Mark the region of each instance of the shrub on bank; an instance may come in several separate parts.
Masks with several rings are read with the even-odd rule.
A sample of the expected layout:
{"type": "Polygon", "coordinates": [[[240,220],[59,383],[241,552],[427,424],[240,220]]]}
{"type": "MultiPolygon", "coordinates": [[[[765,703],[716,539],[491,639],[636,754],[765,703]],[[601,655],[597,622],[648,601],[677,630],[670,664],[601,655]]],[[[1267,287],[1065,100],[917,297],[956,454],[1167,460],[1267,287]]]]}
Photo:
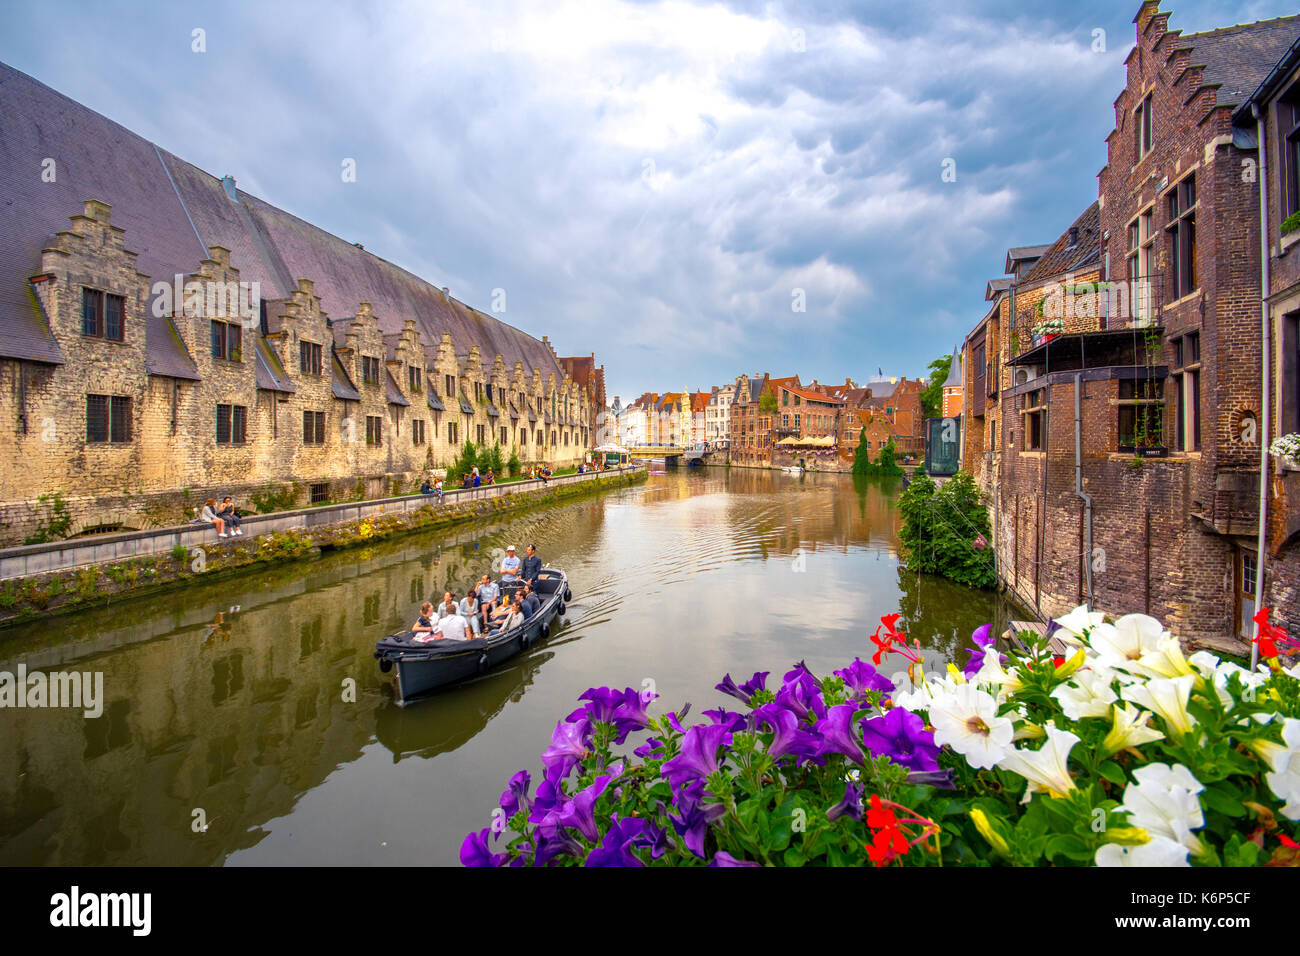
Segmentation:
{"type": "Polygon", "coordinates": [[[895,629],[898,614],[881,619],[871,664],[860,659],[822,679],[797,663],[772,690],[763,671],[739,686],[728,674],[716,688],[742,702],[741,710],[710,709],[692,726],[684,722],[689,706],[656,718],[647,713],[654,693],[594,687],[581,695],[582,706],[557,723],[535,790],[527,770],[511,778],[489,827],[465,837],[460,856],[466,865],[709,866],[799,865],[1298,865],[1300,849],[1300,666],[1282,669],[1276,646],[1286,635],[1264,623],[1261,651],[1267,662],[1253,672],[1201,650],[1185,659],[1179,644],[1153,617],[1129,614],[1110,624],[1080,608],[1060,620],[1057,635],[1077,648],[1069,658],[1051,657],[1045,636],[1032,640],[1026,654],[999,654],[986,627],[977,630],[966,666],[927,675],[919,650],[895,629]],[[889,679],[876,669],[888,663],[903,667],[889,679]]]}
{"type": "Polygon", "coordinates": [[[924,472],[918,472],[900,497],[899,508],[902,519],[899,535],[901,548],[909,570],[939,575],[970,587],[991,588],[996,582],[993,557],[990,545],[991,531],[987,509],[980,503],[973,477],[960,471],[939,487],[924,472]]]}

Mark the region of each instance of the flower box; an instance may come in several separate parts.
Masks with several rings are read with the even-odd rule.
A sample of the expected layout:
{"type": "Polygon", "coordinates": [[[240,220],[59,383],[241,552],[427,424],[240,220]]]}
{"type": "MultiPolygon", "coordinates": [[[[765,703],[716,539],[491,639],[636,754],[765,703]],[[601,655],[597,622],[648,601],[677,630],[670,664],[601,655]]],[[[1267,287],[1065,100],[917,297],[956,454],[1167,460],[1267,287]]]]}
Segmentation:
{"type": "Polygon", "coordinates": [[[1034,343],[1036,347],[1047,343],[1057,337],[1057,333],[1041,333],[1034,336],[1034,343]]]}

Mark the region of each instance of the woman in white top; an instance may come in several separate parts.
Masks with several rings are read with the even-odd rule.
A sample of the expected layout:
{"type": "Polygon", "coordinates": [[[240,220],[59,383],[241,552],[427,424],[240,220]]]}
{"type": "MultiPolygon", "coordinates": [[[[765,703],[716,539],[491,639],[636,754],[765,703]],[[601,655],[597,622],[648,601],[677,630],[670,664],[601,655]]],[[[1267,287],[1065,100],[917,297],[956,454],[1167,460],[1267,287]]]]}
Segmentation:
{"type": "Polygon", "coordinates": [[[478,600],[475,586],[470,586],[465,596],[458,605],[458,612],[469,621],[473,631],[476,636],[481,633],[481,621],[478,612],[478,600]]]}
{"type": "Polygon", "coordinates": [[[200,516],[202,520],[214,524],[219,536],[217,537],[224,538],[228,537],[225,528],[225,521],[216,514],[216,500],[211,498],[206,501],[200,516]]]}

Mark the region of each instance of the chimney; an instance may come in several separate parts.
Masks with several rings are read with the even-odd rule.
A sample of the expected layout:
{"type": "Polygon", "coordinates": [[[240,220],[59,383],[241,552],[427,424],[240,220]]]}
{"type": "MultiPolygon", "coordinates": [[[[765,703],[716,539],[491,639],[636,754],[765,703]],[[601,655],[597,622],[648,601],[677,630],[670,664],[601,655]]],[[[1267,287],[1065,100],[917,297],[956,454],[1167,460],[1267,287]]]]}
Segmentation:
{"type": "Polygon", "coordinates": [[[230,175],[226,175],[221,180],[221,185],[227,197],[233,202],[238,202],[236,187],[236,181],[234,177],[230,175]]]}
{"type": "Polygon", "coordinates": [[[445,300],[449,302],[449,287],[442,287],[441,290],[445,300]]]}

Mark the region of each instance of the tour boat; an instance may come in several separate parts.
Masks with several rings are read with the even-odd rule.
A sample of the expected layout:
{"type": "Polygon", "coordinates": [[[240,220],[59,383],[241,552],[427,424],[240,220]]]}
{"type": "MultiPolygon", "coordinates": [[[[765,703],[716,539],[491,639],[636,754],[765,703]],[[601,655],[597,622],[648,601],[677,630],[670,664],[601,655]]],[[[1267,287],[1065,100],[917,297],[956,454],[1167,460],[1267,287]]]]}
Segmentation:
{"type": "Polygon", "coordinates": [[[781,469],[786,473],[796,475],[800,475],[804,474],[805,470],[802,465],[795,465],[793,466],[785,466],[781,469]]]}
{"type": "Polygon", "coordinates": [[[413,632],[405,631],[390,635],[377,643],[374,655],[383,673],[396,670],[397,702],[405,705],[437,689],[481,674],[549,635],[553,621],[565,612],[565,603],[573,598],[565,573],[559,569],[545,568],[540,573],[534,589],[541,601],[538,612],[521,624],[507,631],[465,641],[455,641],[441,638],[422,642],[415,641],[413,632]]]}

